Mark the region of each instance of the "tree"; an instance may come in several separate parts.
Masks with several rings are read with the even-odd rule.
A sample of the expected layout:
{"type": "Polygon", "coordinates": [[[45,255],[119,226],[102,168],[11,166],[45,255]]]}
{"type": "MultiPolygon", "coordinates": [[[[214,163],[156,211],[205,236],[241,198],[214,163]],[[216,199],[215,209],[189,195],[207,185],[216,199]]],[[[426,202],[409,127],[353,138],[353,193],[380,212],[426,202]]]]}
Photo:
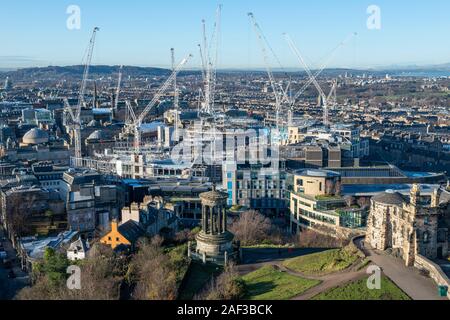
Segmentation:
{"type": "Polygon", "coordinates": [[[352,207],[355,203],[355,198],[352,196],[345,196],[344,199],[346,203],[347,207],[352,207]]]}
{"type": "Polygon", "coordinates": [[[81,290],[65,290],[63,300],[118,300],[120,297],[120,286],[124,278],[125,268],[122,257],[118,256],[110,247],[99,243],[96,243],[89,252],[89,258],[80,262],[81,276],[81,290]]]}
{"type": "Polygon", "coordinates": [[[119,288],[123,280],[124,269],[122,259],[115,254],[110,247],[97,243],[92,248],[89,253],[89,257],[83,261],[77,262],[80,269],[81,290],[69,290],[66,283],[68,277],[67,270],[69,263],[63,254],[56,252],[52,249],[46,249],[44,256],[43,261],[35,266],[33,273],[34,282],[32,286],[21,290],[16,299],[27,300],[114,300],[120,298],[119,288]]]}
{"type": "Polygon", "coordinates": [[[8,233],[10,239],[14,240],[16,237],[20,237],[31,232],[29,225],[27,222],[29,217],[34,213],[33,208],[37,200],[35,193],[30,195],[24,194],[13,194],[7,198],[6,211],[6,225],[8,233]]]}
{"type": "Polygon", "coordinates": [[[174,300],[177,296],[177,273],[169,258],[164,252],[161,246],[163,239],[157,235],[150,241],[140,241],[138,253],[134,256],[130,264],[131,281],[137,283],[133,295],[134,298],[140,300],[174,300]]]}
{"type": "Polygon", "coordinates": [[[242,213],[237,220],[234,221],[230,227],[230,231],[233,232],[237,240],[239,240],[243,246],[258,244],[269,237],[271,233],[272,225],[270,219],[256,211],[251,210],[242,213]]]}
{"type": "Polygon", "coordinates": [[[233,264],[229,264],[225,267],[225,271],[216,278],[212,280],[210,284],[207,288],[205,292],[199,296],[200,299],[209,300],[237,300],[241,299],[245,296],[246,290],[245,283],[239,275],[234,265],[233,264]]]}
{"type": "Polygon", "coordinates": [[[370,206],[370,202],[369,198],[363,197],[362,197],[357,200],[357,203],[360,207],[361,208],[365,209],[366,208],[370,206]]]}

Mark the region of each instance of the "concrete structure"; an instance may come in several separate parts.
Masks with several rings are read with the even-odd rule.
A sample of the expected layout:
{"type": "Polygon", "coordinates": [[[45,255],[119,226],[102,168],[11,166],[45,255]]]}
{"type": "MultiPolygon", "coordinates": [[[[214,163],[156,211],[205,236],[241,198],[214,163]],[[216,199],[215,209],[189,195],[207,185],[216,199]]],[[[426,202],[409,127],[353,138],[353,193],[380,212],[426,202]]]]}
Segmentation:
{"type": "Polygon", "coordinates": [[[293,233],[301,232],[301,229],[311,229],[338,238],[350,238],[356,235],[365,233],[363,229],[366,225],[367,208],[361,207],[349,207],[344,199],[341,195],[341,178],[339,174],[333,171],[319,170],[305,170],[294,175],[294,182],[293,189],[290,196],[290,226],[293,233]]]}
{"type": "Polygon", "coordinates": [[[283,164],[281,164],[281,169],[269,174],[264,171],[264,166],[260,165],[238,164],[232,162],[223,165],[223,188],[227,190],[228,195],[227,204],[230,206],[240,206],[259,211],[264,214],[273,214],[277,215],[284,211],[288,204],[286,188],[286,172],[284,171],[283,164]]]}

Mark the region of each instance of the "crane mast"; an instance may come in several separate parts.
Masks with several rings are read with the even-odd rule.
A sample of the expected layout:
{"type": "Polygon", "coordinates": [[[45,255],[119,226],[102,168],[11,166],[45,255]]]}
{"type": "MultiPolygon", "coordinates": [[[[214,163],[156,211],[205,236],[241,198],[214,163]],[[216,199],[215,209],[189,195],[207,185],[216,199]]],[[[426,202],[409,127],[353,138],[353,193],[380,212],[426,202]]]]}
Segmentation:
{"type": "Polygon", "coordinates": [[[309,78],[312,82],[316,88],[323,102],[323,112],[324,110],[323,117],[323,123],[326,127],[327,126],[329,125],[328,104],[328,97],[327,97],[318,83],[316,78],[314,76],[304,60],[298,49],[295,45],[291,38],[290,39],[289,35],[285,34],[286,41],[287,41],[292,51],[302,65],[306,72],[309,78]]]}
{"type": "Polygon", "coordinates": [[[142,112],[139,117],[135,118],[133,124],[134,134],[134,138],[135,150],[136,154],[140,154],[141,139],[141,135],[140,128],[144,120],[148,114],[153,108],[159,100],[162,95],[166,92],[174,80],[177,75],[182,69],[193,55],[189,55],[181,61],[179,65],[175,68],[170,76],[162,86],[157,91],[153,98],[142,112]]]}
{"type": "Polygon", "coordinates": [[[71,118],[72,126],[72,130],[74,135],[75,145],[75,167],[80,165],[79,161],[80,161],[82,157],[81,144],[81,110],[84,103],[84,97],[86,89],[92,58],[97,33],[100,29],[96,26],[93,30],[88,46],[81,85],[78,97],[78,103],[75,110],[74,114],[66,98],[64,102],[72,119],[71,118]]]}
{"type": "Polygon", "coordinates": [[[216,14],[216,20],[210,42],[207,38],[206,21],[202,19],[202,36],[203,34],[202,44],[198,44],[200,53],[202,68],[202,73],[204,84],[204,104],[202,110],[204,114],[210,115],[214,115],[214,104],[215,98],[214,98],[217,73],[217,69],[219,46],[221,19],[221,14],[222,6],[219,4],[216,14]],[[214,57],[211,56],[212,47],[214,47],[213,51],[214,57]]]}
{"type": "Polygon", "coordinates": [[[279,123],[279,114],[281,110],[281,105],[283,101],[284,91],[282,93],[278,90],[270,63],[266,46],[265,42],[265,38],[261,28],[257,22],[255,18],[253,13],[248,13],[249,18],[250,18],[262,53],[265,65],[266,71],[268,75],[271,87],[275,97],[276,121],[276,125],[278,129],[279,123]]]}
{"type": "Polygon", "coordinates": [[[120,92],[121,86],[123,68],[122,64],[119,69],[119,73],[117,86],[114,103],[114,110],[118,111],[118,105],[120,92]]]}
{"type": "MultiPolygon", "coordinates": [[[[178,141],[179,137],[178,133],[179,123],[179,94],[177,84],[177,76],[175,75],[173,83],[174,95],[174,104],[173,102],[175,114],[174,115],[174,132],[175,140],[178,141]]],[[[171,58],[172,72],[174,72],[176,67],[175,60],[175,52],[174,48],[171,48],[171,58]]]]}
{"type": "Polygon", "coordinates": [[[331,53],[327,59],[325,61],[320,67],[314,75],[314,77],[310,77],[306,83],[303,86],[294,96],[295,97],[288,99],[290,100],[291,110],[297,100],[306,90],[313,82],[324,70],[329,64],[336,54],[340,48],[344,46],[355,36],[357,36],[357,33],[353,33],[348,36],[341,42],[338,45],[331,53]]]}

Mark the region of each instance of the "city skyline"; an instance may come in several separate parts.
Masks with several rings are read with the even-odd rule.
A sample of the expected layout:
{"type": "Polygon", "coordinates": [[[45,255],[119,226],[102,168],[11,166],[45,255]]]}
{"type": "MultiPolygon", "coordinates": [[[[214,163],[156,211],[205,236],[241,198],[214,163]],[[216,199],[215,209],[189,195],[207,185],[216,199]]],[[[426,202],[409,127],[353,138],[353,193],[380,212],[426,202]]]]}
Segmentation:
{"type": "MultiPolygon", "coordinates": [[[[151,4],[136,0],[133,5],[112,6],[100,1],[93,3],[82,1],[73,2],[63,1],[57,5],[48,1],[37,3],[4,3],[0,16],[0,28],[3,32],[0,53],[0,68],[16,68],[38,66],[80,64],[80,56],[84,52],[90,32],[95,25],[101,28],[92,64],[107,65],[128,65],[162,67],[170,67],[170,48],[175,47],[177,60],[191,52],[195,57],[189,65],[190,69],[199,68],[200,62],[197,45],[201,40],[201,20],[206,19],[209,33],[213,26],[216,8],[219,3],[223,4],[219,69],[259,69],[265,65],[247,14],[253,12],[283,67],[287,69],[300,68],[283,37],[283,32],[289,33],[304,55],[311,68],[317,67],[344,38],[356,31],[358,35],[337,52],[329,67],[334,68],[375,68],[383,66],[436,65],[449,63],[450,45],[443,40],[450,29],[450,21],[444,17],[450,8],[450,4],[443,1],[434,1],[433,9],[426,3],[409,4],[405,1],[388,2],[384,0],[375,2],[350,0],[344,8],[331,1],[322,1],[316,4],[288,0],[279,2],[277,6],[267,2],[223,0],[219,2],[199,1],[192,3],[178,2],[176,6],[172,4],[151,4]],[[70,30],[66,26],[71,14],[66,12],[70,5],[76,5],[81,9],[80,29],[70,30]],[[368,30],[367,22],[371,15],[367,10],[370,5],[376,5],[380,10],[380,29],[368,30]]],[[[272,67],[279,68],[276,59],[272,59],[272,67]]]]}

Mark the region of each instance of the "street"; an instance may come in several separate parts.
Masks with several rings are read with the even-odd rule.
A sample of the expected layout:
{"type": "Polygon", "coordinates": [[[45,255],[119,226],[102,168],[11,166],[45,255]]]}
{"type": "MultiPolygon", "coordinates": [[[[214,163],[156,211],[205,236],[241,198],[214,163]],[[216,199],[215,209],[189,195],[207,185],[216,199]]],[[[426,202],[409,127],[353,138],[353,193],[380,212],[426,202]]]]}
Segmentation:
{"type": "Polygon", "coordinates": [[[0,300],[9,300],[14,299],[17,293],[24,287],[28,285],[29,281],[29,277],[27,273],[21,270],[19,261],[17,258],[17,254],[12,246],[11,242],[7,240],[3,242],[4,232],[1,226],[0,229],[0,240],[3,247],[12,263],[10,268],[6,268],[4,264],[0,261],[0,300]],[[11,271],[11,269],[14,273],[16,278],[9,278],[8,275],[11,271]]]}

